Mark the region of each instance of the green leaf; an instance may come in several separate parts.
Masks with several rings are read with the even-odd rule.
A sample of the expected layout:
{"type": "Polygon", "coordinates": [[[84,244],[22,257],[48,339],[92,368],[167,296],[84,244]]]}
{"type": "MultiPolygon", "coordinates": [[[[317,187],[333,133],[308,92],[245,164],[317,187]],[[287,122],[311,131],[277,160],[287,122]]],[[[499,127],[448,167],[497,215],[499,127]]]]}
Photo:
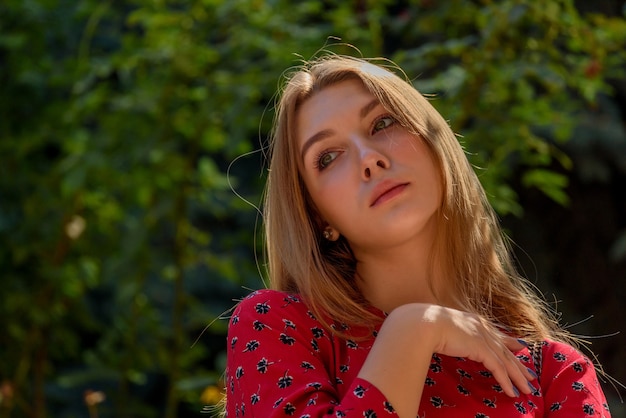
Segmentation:
{"type": "Polygon", "coordinates": [[[568,183],[568,176],[543,169],[533,169],[525,172],[522,178],[522,182],[525,187],[535,187],[539,189],[554,201],[562,205],[566,205],[569,204],[569,198],[564,190],[568,183]]]}

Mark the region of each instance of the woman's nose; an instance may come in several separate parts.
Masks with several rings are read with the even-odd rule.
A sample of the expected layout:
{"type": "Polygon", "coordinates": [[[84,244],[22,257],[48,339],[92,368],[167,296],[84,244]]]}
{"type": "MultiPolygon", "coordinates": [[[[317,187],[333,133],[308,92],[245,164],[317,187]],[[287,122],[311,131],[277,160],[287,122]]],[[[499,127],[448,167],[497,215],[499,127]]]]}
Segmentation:
{"type": "Polygon", "coordinates": [[[373,147],[365,145],[361,149],[361,167],[362,175],[364,180],[369,180],[379,172],[389,168],[390,166],[390,161],[385,155],[373,147]]]}

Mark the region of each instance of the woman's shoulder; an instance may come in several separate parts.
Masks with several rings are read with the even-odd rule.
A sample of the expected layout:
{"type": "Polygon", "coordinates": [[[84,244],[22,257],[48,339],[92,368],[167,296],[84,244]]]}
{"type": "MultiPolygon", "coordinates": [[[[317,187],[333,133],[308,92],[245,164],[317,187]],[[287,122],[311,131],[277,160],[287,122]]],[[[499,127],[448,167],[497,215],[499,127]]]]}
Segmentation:
{"type": "Polygon", "coordinates": [[[541,352],[542,356],[541,375],[541,383],[546,404],[550,406],[550,411],[557,411],[564,416],[581,416],[581,412],[588,416],[610,417],[609,408],[597,375],[596,366],[581,350],[568,343],[548,340],[542,343],[541,352]]]}
{"type": "Polygon", "coordinates": [[[263,299],[279,300],[290,299],[301,301],[300,295],[296,293],[276,290],[267,288],[262,289],[254,290],[242,299],[242,302],[247,301],[263,299]]]}
{"type": "Polygon", "coordinates": [[[586,366],[592,366],[592,364],[588,357],[577,348],[570,344],[565,342],[550,340],[546,340],[542,342],[542,354],[544,361],[556,365],[568,366],[577,363],[582,363],[586,366]]]}
{"type": "Polygon", "coordinates": [[[306,308],[306,306],[303,302],[300,294],[270,289],[260,289],[252,292],[246,296],[238,303],[237,308],[240,309],[247,309],[252,308],[259,311],[262,313],[268,313],[270,309],[275,308],[296,307],[306,308]]]}
{"type": "Polygon", "coordinates": [[[317,319],[303,299],[299,294],[269,289],[260,289],[253,292],[246,296],[238,303],[233,312],[231,323],[239,320],[242,318],[269,320],[272,318],[278,319],[279,321],[289,323],[298,320],[298,322],[307,321],[317,321],[317,319]]]}
{"type": "Polygon", "coordinates": [[[534,359],[539,359],[540,369],[539,371],[544,378],[544,383],[548,384],[560,381],[570,383],[584,381],[593,382],[594,387],[599,387],[596,371],[596,366],[589,356],[584,353],[578,348],[568,343],[564,342],[550,340],[542,341],[541,350],[535,354],[539,356],[534,359]],[[550,378],[545,379],[546,375],[550,378]]]}

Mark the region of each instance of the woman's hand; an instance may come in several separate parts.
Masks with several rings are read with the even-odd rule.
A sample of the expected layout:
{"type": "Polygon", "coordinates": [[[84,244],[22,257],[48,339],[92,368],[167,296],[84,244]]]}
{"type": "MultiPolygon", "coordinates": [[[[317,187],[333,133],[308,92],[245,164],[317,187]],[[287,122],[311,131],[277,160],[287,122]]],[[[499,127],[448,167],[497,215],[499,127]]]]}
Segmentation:
{"type": "Polygon", "coordinates": [[[359,377],[364,378],[379,388],[391,403],[400,417],[415,417],[418,410],[424,384],[433,353],[457,357],[464,357],[483,364],[493,375],[505,392],[512,397],[518,396],[519,392],[530,393],[529,381],[535,378],[510,351],[523,348],[523,344],[517,340],[507,336],[476,315],[436,305],[415,303],[401,306],[393,310],[385,320],[379,331],[377,338],[368,356],[359,373],[359,377]]]}
{"type": "Polygon", "coordinates": [[[520,350],[526,346],[524,342],[506,335],[477,315],[436,305],[412,304],[399,307],[397,315],[421,315],[423,328],[431,338],[433,352],[455,357],[463,357],[481,363],[492,373],[494,377],[509,396],[514,397],[519,396],[520,392],[530,394],[532,390],[528,383],[536,377],[526,368],[512,352],[520,350]]]}

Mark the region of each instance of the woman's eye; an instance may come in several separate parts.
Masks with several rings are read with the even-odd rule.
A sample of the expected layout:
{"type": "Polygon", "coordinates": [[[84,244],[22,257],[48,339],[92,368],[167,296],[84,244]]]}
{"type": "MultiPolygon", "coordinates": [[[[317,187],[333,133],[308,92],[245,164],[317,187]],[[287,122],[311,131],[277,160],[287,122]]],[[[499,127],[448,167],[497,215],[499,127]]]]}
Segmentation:
{"type": "Polygon", "coordinates": [[[375,133],[388,127],[392,125],[395,121],[394,117],[388,116],[383,116],[376,120],[373,125],[373,133],[375,133]]]}
{"type": "Polygon", "coordinates": [[[324,169],[337,157],[338,153],[337,151],[323,151],[316,159],[315,168],[322,170],[324,169]]]}

